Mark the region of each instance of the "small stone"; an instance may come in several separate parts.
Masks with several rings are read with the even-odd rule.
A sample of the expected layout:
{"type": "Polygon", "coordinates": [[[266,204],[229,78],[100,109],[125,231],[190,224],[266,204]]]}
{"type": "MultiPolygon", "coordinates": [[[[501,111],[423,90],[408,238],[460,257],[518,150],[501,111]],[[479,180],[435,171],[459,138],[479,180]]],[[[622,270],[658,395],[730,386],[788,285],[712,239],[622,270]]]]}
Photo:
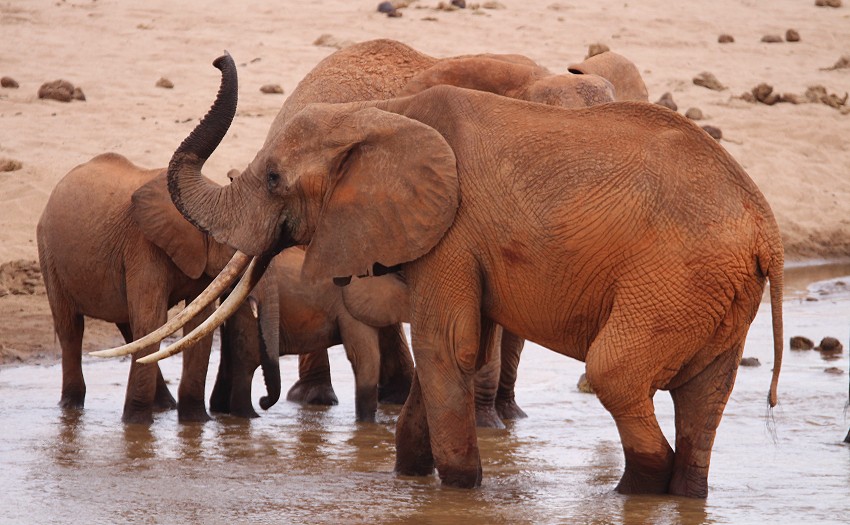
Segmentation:
{"type": "Polygon", "coordinates": [[[786,31],[785,40],[788,42],[798,42],[800,41],[800,37],[799,32],[794,29],[789,29],[786,31]]]}
{"type": "Polygon", "coordinates": [[[584,393],[593,394],[594,390],[592,386],[587,379],[586,374],[582,373],[580,377],[577,384],[577,388],[580,392],[584,393]]]}
{"type": "Polygon", "coordinates": [[[465,0],[451,0],[452,5],[461,9],[465,9],[466,8],[466,4],[465,0]]]}
{"type": "Polygon", "coordinates": [[[158,87],[166,89],[173,89],[174,85],[173,82],[168,79],[164,77],[162,77],[156,82],[155,86],[158,87]]]}
{"type": "Polygon", "coordinates": [[[821,68],[824,70],[834,70],[841,69],[850,68],[850,55],[843,55],[833,66],[826,68],[821,68]]]}
{"type": "Polygon", "coordinates": [[[811,340],[803,336],[792,336],[789,342],[791,350],[812,350],[814,347],[814,342],[811,340]]]}
{"type": "Polygon", "coordinates": [[[844,370],[838,367],[829,367],[824,370],[825,373],[837,375],[843,375],[844,371],[844,370]]]}
{"type": "Polygon", "coordinates": [[[831,7],[836,8],[841,7],[843,1],[839,0],[815,0],[815,5],[821,7],[831,7]]]}
{"type": "Polygon", "coordinates": [[[586,55],[585,59],[589,58],[602,53],[610,51],[610,49],[607,45],[600,43],[594,43],[589,46],[587,55],[586,55]]]}
{"type": "Polygon", "coordinates": [[[769,34],[762,37],[761,41],[765,43],[779,43],[783,42],[783,40],[782,36],[773,34],[769,34]]]}
{"type": "Polygon", "coordinates": [[[278,84],[268,84],[261,86],[260,91],[266,94],[283,94],[284,92],[283,88],[278,84]]]}
{"type": "Polygon", "coordinates": [[[15,89],[19,88],[18,82],[14,79],[8,76],[3,76],[5,77],[0,78],[0,87],[7,88],[15,89]]]}
{"type": "Polygon", "coordinates": [[[678,107],[674,101],[671,92],[665,92],[659,99],[656,104],[666,107],[674,111],[677,111],[678,107]]]}
{"type": "Polygon", "coordinates": [[[740,362],[740,366],[749,367],[757,367],[761,366],[759,359],[755,357],[743,357],[740,362]]]}
{"type": "Polygon", "coordinates": [[[837,339],[833,337],[824,337],[821,341],[819,346],[814,349],[823,352],[837,354],[843,352],[843,344],[837,339]]]}
{"type": "Polygon", "coordinates": [[[708,133],[711,137],[718,141],[722,140],[722,131],[718,128],[714,126],[709,125],[706,125],[701,128],[708,133]]]}
{"type": "Polygon", "coordinates": [[[497,1],[486,1],[481,4],[481,7],[485,9],[497,10],[501,10],[506,9],[505,5],[497,1]]]}
{"type": "Polygon", "coordinates": [[[43,83],[38,92],[38,97],[41,99],[49,99],[64,102],[69,102],[72,100],[74,93],[74,87],[70,82],[63,80],[55,80],[55,81],[43,83]]]}
{"type": "Polygon", "coordinates": [[[726,87],[722,85],[712,73],[708,72],[702,72],[693,78],[693,84],[700,86],[705,87],[709,89],[717,91],[721,91],[726,89],[726,87]]]}
{"type": "Polygon", "coordinates": [[[721,34],[718,38],[718,42],[722,44],[729,43],[734,43],[734,40],[735,41],[733,36],[728,34],[721,34]]]}
{"type": "Polygon", "coordinates": [[[396,10],[396,8],[393,4],[393,3],[389,1],[379,2],[377,9],[378,12],[385,13],[389,13],[395,10],[396,10]]]}
{"type": "Polygon", "coordinates": [[[22,163],[18,161],[12,159],[4,158],[0,158],[0,172],[7,172],[16,171],[22,169],[22,163]]]}
{"type": "Polygon", "coordinates": [[[761,83],[754,88],[753,87],[752,93],[755,99],[756,100],[767,105],[773,105],[779,101],[779,95],[773,92],[773,87],[770,85],[765,83],[761,83]]]}
{"type": "Polygon", "coordinates": [[[689,108],[684,115],[691,120],[702,120],[704,117],[703,112],[698,108],[689,108]]]}

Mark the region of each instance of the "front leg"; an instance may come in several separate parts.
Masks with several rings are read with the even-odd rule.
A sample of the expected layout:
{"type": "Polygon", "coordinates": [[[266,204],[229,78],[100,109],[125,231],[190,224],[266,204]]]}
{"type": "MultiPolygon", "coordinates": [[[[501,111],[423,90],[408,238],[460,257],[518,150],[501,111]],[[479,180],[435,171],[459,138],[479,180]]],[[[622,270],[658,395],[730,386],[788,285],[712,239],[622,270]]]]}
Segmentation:
{"type": "MultiPolygon", "coordinates": [[[[185,351],[183,357],[182,375],[178,389],[178,422],[204,422],[210,419],[205,406],[205,386],[213,335],[211,333],[185,351]]],[[[212,312],[214,306],[210,305],[184,327],[183,334],[187,335],[207,318],[212,312]]]]}
{"type": "Polygon", "coordinates": [[[427,463],[427,452],[414,440],[411,444],[403,440],[415,435],[414,428],[421,422],[423,410],[427,419],[432,454],[441,479],[444,485],[471,488],[481,484],[482,472],[476,432],[474,393],[474,373],[479,362],[481,311],[480,275],[471,260],[467,267],[455,260],[448,269],[425,264],[436,256],[433,252],[413,265],[408,274],[412,306],[411,329],[417,376],[423,400],[409,399],[398,421],[397,458],[396,470],[400,473],[415,473],[418,466],[427,463]]]}
{"type": "Polygon", "coordinates": [[[515,400],[515,386],[520,357],[524,344],[524,339],[506,330],[503,330],[501,344],[501,364],[498,390],[495,403],[496,410],[502,419],[517,419],[526,418],[527,414],[519,407],[515,400]]]}
{"type": "Polygon", "coordinates": [[[338,321],[342,342],[351,365],[355,376],[355,404],[357,421],[366,422],[374,422],[378,403],[378,384],[380,372],[380,359],[378,330],[356,320],[351,316],[343,314],[338,321]]]}
{"type": "Polygon", "coordinates": [[[475,391],[476,423],[479,428],[489,428],[501,429],[506,428],[497,411],[496,404],[501,365],[501,358],[500,353],[502,334],[502,328],[489,321],[482,321],[480,350],[485,362],[479,367],[475,375],[475,391]]]}
{"type": "Polygon", "coordinates": [[[304,404],[308,404],[328,406],[334,406],[338,404],[338,399],[332,386],[328,353],[326,349],[299,355],[299,379],[289,390],[286,397],[288,401],[304,404]]]}

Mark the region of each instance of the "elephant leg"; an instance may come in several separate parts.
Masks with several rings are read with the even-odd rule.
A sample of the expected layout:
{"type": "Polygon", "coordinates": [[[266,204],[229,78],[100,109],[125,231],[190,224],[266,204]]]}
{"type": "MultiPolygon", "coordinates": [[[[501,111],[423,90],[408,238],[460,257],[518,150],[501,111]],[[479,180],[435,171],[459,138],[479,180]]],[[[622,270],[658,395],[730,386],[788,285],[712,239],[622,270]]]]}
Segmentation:
{"type": "Polygon", "coordinates": [[[339,320],[340,333],[347,356],[351,364],[355,377],[355,397],[356,419],[361,422],[374,422],[378,401],[378,384],[380,373],[380,361],[379,338],[377,329],[366,325],[349,316],[341,316],[339,320]]]}
{"type": "Polygon", "coordinates": [[[414,373],[411,389],[398,418],[396,433],[396,459],[395,472],[400,475],[415,476],[426,476],[433,473],[435,465],[431,447],[428,424],[418,376],[414,373]]]}
{"type": "Polygon", "coordinates": [[[525,340],[506,330],[503,330],[501,344],[501,363],[498,390],[496,396],[495,407],[497,412],[502,419],[517,419],[526,418],[527,414],[518,406],[515,400],[515,386],[520,357],[525,340]]]}
{"type": "MultiPolygon", "coordinates": [[[[210,419],[205,406],[205,386],[211,350],[213,334],[211,333],[187,349],[183,354],[182,374],[178,390],[178,421],[182,423],[195,422],[204,422],[210,419]]],[[[212,312],[214,307],[211,305],[185,325],[183,330],[184,336],[188,334],[204,321],[212,312]]]]}
{"type": "MultiPolygon", "coordinates": [[[[158,373],[154,403],[154,409],[161,411],[172,410],[177,408],[177,402],[171,393],[163,376],[158,364],[152,365],[157,367],[158,373]]],[[[133,341],[132,331],[128,323],[115,323],[127,344],[133,341]]]]}
{"type": "Polygon", "coordinates": [[[56,333],[62,352],[62,391],[59,406],[64,409],[71,410],[78,410],[84,407],[86,387],[83,375],[81,359],[82,353],[82,343],[84,328],[84,316],[68,312],[61,315],[63,319],[59,320],[55,309],[53,307],[56,333]]]}
{"type": "Polygon", "coordinates": [[[386,404],[403,404],[409,394],[413,376],[414,365],[410,351],[401,323],[379,328],[380,368],[380,377],[378,387],[378,402],[386,404]]]}
{"type": "Polygon", "coordinates": [[[331,383],[330,368],[327,349],[299,355],[299,379],[290,389],[287,394],[287,400],[303,404],[309,404],[329,406],[338,405],[338,400],[331,383]]]}
{"type": "Polygon", "coordinates": [[[731,350],[720,355],[706,368],[685,384],[670,391],[675,407],[676,445],[674,469],[669,489],[670,494],[706,499],[708,491],[708,474],[711,450],[724,409],[732,390],[744,345],[742,341],[731,350]]]}
{"type": "MultiPolygon", "coordinates": [[[[160,373],[158,367],[136,363],[137,359],[157,350],[158,345],[152,345],[134,353],[129,375],[122,419],[125,423],[150,424],[153,420],[152,412],[155,403],[158,379],[160,373]]],[[[130,323],[134,340],[142,337],[162,325],[167,320],[167,293],[163,290],[152,288],[150,283],[155,282],[162,277],[157,276],[147,279],[128,279],[127,286],[128,305],[130,316],[130,323]]]]}
{"type": "Polygon", "coordinates": [[[482,321],[480,349],[480,355],[484,356],[484,362],[475,374],[475,399],[476,427],[502,429],[506,427],[501,420],[495,406],[501,366],[501,346],[502,328],[489,321],[482,321]]]}
{"type": "Polygon", "coordinates": [[[220,361],[215,383],[210,398],[210,411],[216,413],[229,414],[231,409],[230,404],[231,396],[233,385],[233,349],[228,339],[228,319],[222,326],[220,333],[221,344],[220,345],[220,361]]]}
{"type": "Polygon", "coordinates": [[[674,453],[662,432],[655,416],[652,383],[655,373],[645,356],[649,356],[665,343],[652,340],[652,336],[638,333],[613,311],[611,316],[589,349],[586,362],[587,377],[602,404],[612,415],[616,423],[625,455],[625,471],[617,487],[617,491],[624,494],[662,494],[667,492],[673,469],[674,453]]]}

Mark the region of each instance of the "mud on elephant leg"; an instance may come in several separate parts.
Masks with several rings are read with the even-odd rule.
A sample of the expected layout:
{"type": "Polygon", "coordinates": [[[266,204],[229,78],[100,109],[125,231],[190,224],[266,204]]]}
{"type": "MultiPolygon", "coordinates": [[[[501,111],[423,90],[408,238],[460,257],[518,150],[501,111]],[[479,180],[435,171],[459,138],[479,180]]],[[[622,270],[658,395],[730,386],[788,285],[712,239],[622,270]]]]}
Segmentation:
{"type": "Polygon", "coordinates": [[[288,401],[304,404],[331,406],[338,404],[338,399],[333,389],[331,382],[330,368],[327,349],[299,355],[299,379],[289,390],[286,397],[288,401]]]}
{"type": "Polygon", "coordinates": [[[722,415],[732,389],[736,375],[738,363],[743,350],[743,341],[729,351],[725,352],[695,377],[683,385],[671,391],[675,409],[676,435],[676,445],[674,470],[669,489],[669,493],[682,496],[706,499],[708,491],[708,478],[711,450],[722,415]]]}
{"type": "MultiPolygon", "coordinates": [[[[205,385],[212,343],[212,332],[184,352],[181,378],[178,390],[178,421],[183,423],[190,422],[204,422],[210,420],[205,407],[205,385]]],[[[210,305],[183,328],[184,336],[187,335],[206,319],[213,311],[214,306],[210,305]]]]}
{"type": "MultiPolygon", "coordinates": [[[[158,372],[156,388],[156,392],[154,400],[154,410],[162,411],[173,410],[177,408],[177,402],[171,393],[158,365],[156,365],[158,372]]],[[[132,331],[128,323],[117,323],[116,325],[121,333],[126,343],[129,343],[133,341],[132,331]]]]}
{"type": "Polygon", "coordinates": [[[495,402],[496,411],[501,418],[509,420],[526,418],[527,414],[518,406],[515,400],[515,387],[520,357],[525,340],[506,330],[503,329],[501,343],[501,363],[498,389],[495,402]]]}
{"type": "Polygon", "coordinates": [[[409,393],[413,377],[414,366],[410,350],[401,323],[379,328],[380,368],[380,377],[378,385],[378,402],[386,404],[404,404],[409,393]]]}

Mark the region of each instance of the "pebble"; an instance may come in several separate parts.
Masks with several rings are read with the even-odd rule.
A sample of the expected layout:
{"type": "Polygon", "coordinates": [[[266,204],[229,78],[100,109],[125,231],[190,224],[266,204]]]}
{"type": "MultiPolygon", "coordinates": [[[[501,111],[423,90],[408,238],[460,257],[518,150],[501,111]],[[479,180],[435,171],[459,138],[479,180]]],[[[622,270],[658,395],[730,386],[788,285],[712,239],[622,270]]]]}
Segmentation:
{"type": "Polygon", "coordinates": [[[841,7],[843,1],[839,0],[815,0],[815,5],[822,7],[831,7],[836,8],[841,7]]]}
{"type": "Polygon", "coordinates": [[[689,108],[684,115],[691,120],[702,120],[704,117],[703,112],[698,108],[689,108]]]}
{"type": "Polygon", "coordinates": [[[22,169],[22,163],[18,161],[12,159],[4,158],[0,158],[0,172],[7,172],[16,171],[22,169]]]}
{"type": "Polygon", "coordinates": [[[733,36],[728,34],[721,34],[718,38],[718,42],[722,44],[727,43],[734,43],[734,40],[735,41],[733,36]]]}
{"type": "Polygon", "coordinates": [[[803,336],[792,336],[789,342],[791,350],[812,350],[814,347],[814,342],[810,339],[803,336]]]}
{"type": "Polygon", "coordinates": [[[19,86],[18,82],[14,79],[5,75],[4,77],[0,78],[0,87],[7,88],[17,89],[19,86]]]}
{"type": "Polygon", "coordinates": [[[821,341],[818,347],[814,349],[822,352],[835,353],[835,354],[843,352],[843,344],[837,339],[833,337],[824,337],[821,341]]]}
{"type": "Polygon", "coordinates": [[[266,94],[283,94],[284,92],[283,88],[278,84],[268,84],[261,86],[260,91],[266,94]]]}
{"type": "Polygon", "coordinates": [[[61,79],[42,84],[38,92],[38,98],[55,100],[63,102],[69,102],[73,99],[75,88],[70,82],[61,79]]]}
{"type": "Polygon", "coordinates": [[[168,79],[164,77],[162,77],[156,82],[155,86],[158,87],[168,89],[173,89],[174,85],[173,82],[168,79]]]}
{"type": "Polygon", "coordinates": [[[678,106],[674,101],[671,92],[665,92],[659,99],[656,104],[666,107],[674,111],[678,111],[678,106]]]}
{"type": "Polygon", "coordinates": [[[765,43],[779,43],[783,42],[783,40],[782,36],[773,34],[769,34],[771,35],[766,35],[762,37],[761,41],[765,43]]]}
{"type": "Polygon", "coordinates": [[[701,128],[708,133],[711,137],[718,141],[722,140],[722,131],[718,128],[714,126],[709,125],[706,125],[701,128]]]}
{"type": "Polygon", "coordinates": [[[693,78],[693,84],[700,86],[705,87],[712,90],[719,91],[725,90],[727,88],[721,84],[713,74],[709,72],[702,72],[693,78]]]}
{"type": "Polygon", "coordinates": [[[785,40],[788,42],[798,42],[800,41],[800,37],[799,32],[793,29],[789,29],[786,31],[785,40]]]}
{"type": "Polygon", "coordinates": [[[743,357],[740,362],[740,366],[749,367],[757,367],[761,366],[759,359],[755,357],[743,357]]]}

